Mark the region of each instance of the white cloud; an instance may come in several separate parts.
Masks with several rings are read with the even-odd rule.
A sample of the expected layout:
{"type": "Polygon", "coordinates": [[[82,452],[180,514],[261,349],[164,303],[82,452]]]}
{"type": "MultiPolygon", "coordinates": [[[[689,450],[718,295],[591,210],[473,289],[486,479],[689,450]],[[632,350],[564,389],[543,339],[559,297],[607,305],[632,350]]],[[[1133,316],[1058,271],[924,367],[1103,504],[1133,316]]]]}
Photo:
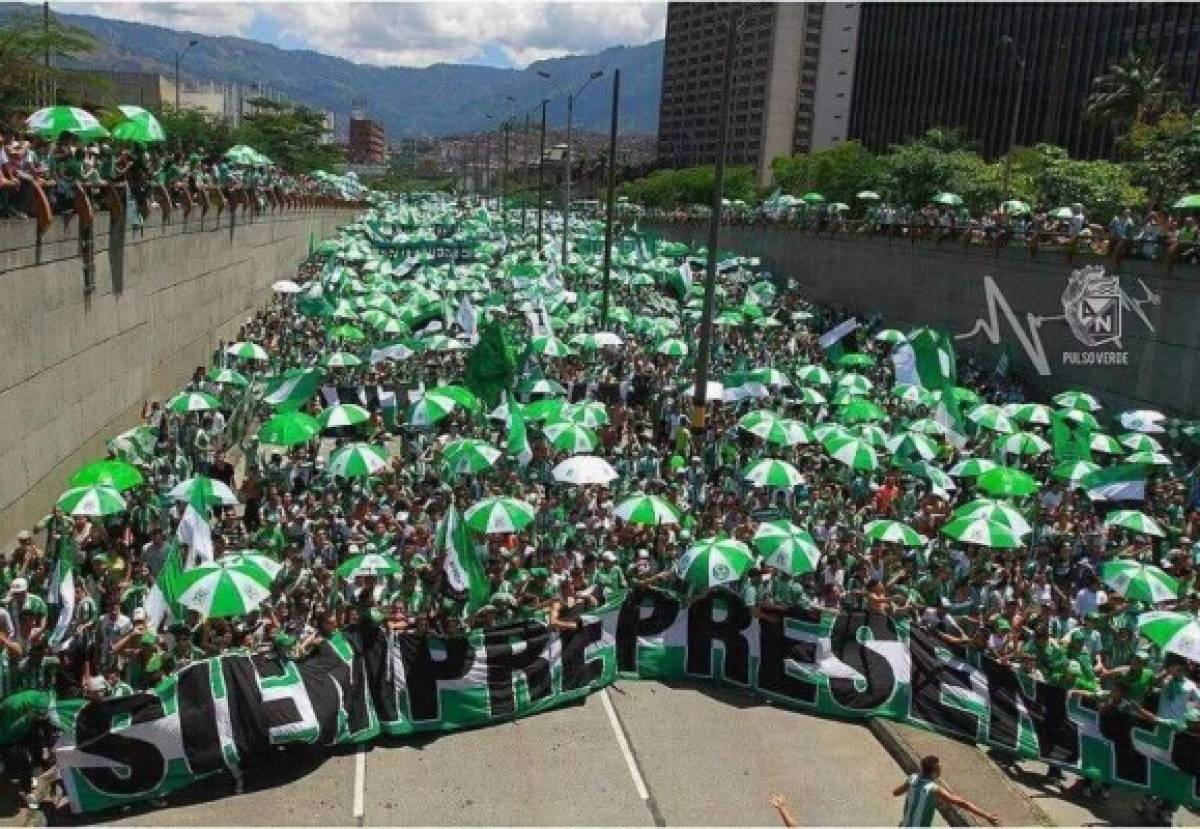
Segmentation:
{"type": "Polygon", "coordinates": [[[438,62],[497,62],[522,67],[533,61],[570,54],[591,53],[615,45],[644,43],[664,36],[666,2],[524,2],[508,0],[473,2],[372,2],[228,3],[197,0],[190,2],[119,2],[55,3],[56,8],[216,35],[224,34],[257,37],[289,45],[302,44],[308,48],[360,62],[382,65],[426,66],[438,62]]]}

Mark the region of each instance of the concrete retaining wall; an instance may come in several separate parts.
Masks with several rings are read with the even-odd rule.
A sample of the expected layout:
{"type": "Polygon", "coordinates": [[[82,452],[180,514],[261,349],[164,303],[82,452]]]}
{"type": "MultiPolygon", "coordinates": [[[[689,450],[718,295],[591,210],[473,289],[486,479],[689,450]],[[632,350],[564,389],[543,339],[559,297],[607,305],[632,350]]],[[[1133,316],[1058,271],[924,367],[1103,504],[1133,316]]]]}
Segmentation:
{"type": "MultiPolygon", "coordinates": [[[[873,237],[818,236],[788,228],[722,227],[719,249],[760,256],[768,267],[815,302],[848,308],[863,314],[878,313],[891,325],[931,324],[955,335],[957,351],[981,356],[994,362],[1006,351],[1014,371],[1046,395],[1070,386],[1090,389],[1115,408],[1150,407],[1193,417],[1200,416],[1200,268],[1182,263],[1169,272],[1158,263],[1125,259],[1115,271],[1110,258],[1086,254],[1070,264],[1062,252],[1046,250],[1034,255],[1020,246],[994,252],[987,248],[873,237]],[[1063,293],[1073,269],[1096,264],[1118,275],[1126,299],[1120,312],[1120,342],[1090,347],[1076,337],[1064,319],[1063,293]],[[989,280],[994,287],[995,338],[990,337],[989,280]],[[1001,294],[1011,311],[1013,325],[998,301],[1001,294]],[[1123,365],[1099,364],[1109,360],[1122,360],[1123,365]],[[1146,303],[1147,289],[1157,300],[1146,303]]],[[[705,226],[642,222],[642,228],[671,239],[703,245],[707,235],[705,226]]]]}
{"type": "Polygon", "coordinates": [[[144,230],[110,229],[108,214],[98,214],[93,228],[92,291],[86,291],[86,262],[77,222],[66,224],[60,219],[39,239],[32,221],[0,222],[0,539],[8,539],[43,515],[64,487],[69,474],[86,460],[103,455],[105,440],[138,423],[143,400],[164,398],[184,386],[196,366],[208,364],[215,343],[232,337],[248,314],[268,300],[270,283],[293,274],[307,252],[311,233],[320,239],[354,218],[351,210],[324,209],[282,211],[247,221],[240,214],[231,226],[229,214],[184,222],[178,210],[167,224],[154,215],[144,230]]]}

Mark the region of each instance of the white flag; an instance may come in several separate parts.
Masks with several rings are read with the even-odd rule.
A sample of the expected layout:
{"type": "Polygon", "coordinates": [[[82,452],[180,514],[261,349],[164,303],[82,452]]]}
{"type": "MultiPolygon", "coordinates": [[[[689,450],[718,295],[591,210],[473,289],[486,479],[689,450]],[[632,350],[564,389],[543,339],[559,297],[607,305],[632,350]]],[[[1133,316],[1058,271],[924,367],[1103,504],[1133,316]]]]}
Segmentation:
{"type": "Polygon", "coordinates": [[[211,564],[214,559],[214,550],[210,527],[204,516],[189,503],[186,507],[183,516],[177,529],[177,536],[181,542],[188,545],[190,550],[185,569],[204,564],[211,564]]]}
{"type": "Polygon", "coordinates": [[[462,301],[458,309],[456,319],[463,331],[468,337],[471,343],[474,344],[478,342],[477,317],[476,311],[468,296],[464,296],[462,301]]]}
{"type": "Polygon", "coordinates": [[[911,345],[906,343],[899,346],[893,351],[892,358],[896,383],[920,385],[919,375],[917,371],[915,352],[911,345]]]}
{"type": "Polygon", "coordinates": [[[822,349],[827,349],[838,342],[850,333],[860,327],[857,319],[852,317],[824,333],[820,338],[819,342],[822,349]]]}

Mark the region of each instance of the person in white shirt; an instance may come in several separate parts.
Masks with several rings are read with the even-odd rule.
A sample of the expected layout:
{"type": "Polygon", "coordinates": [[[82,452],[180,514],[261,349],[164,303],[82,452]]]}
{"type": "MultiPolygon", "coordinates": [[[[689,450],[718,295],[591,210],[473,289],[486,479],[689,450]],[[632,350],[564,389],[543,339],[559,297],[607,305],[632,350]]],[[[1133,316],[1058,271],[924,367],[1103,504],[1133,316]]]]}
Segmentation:
{"type": "Polygon", "coordinates": [[[1078,618],[1084,618],[1090,613],[1098,611],[1101,606],[1107,603],[1108,599],[1107,593],[1102,589],[1102,584],[1099,577],[1094,574],[1089,578],[1088,585],[1079,590],[1074,598],[1073,609],[1078,618]]]}

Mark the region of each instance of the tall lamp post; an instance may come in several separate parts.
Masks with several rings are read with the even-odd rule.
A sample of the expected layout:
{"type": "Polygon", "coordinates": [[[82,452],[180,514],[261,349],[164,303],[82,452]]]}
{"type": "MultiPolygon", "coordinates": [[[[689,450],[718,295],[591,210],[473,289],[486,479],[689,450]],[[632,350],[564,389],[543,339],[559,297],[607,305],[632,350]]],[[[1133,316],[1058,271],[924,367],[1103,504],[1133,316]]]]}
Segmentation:
{"type": "Polygon", "coordinates": [[[527,195],[529,180],[528,152],[529,144],[530,118],[531,111],[527,111],[525,115],[525,122],[522,137],[522,169],[521,184],[523,192],[521,199],[521,230],[524,244],[527,231],[527,219],[528,215],[527,204],[527,195]]]}
{"type": "MultiPolygon", "coordinates": [[[[546,124],[548,99],[543,98],[541,102],[541,121],[539,145],[537,223],[537,250],[539,259],[543,258],[544,254],[543,249],[544,173],[546,124]]],[[[538,69],[536,75],[546,80],[552,80],[550,73],[538,69]]]]}
{"type": "Polygon", "coordinates": [[[175,111],[178,113],[180,109],[181,77],[181,61],[183,56],[192,48],[199,44],[198,40],[193,39],[189,41],[185,48],[176,52],[175,57],[175,111]]]}
{"type": "Polygon", "coordinates": [[[1016,144],[1018,125],[1021,109],[1026,63],[1018,51],[1015,42],[1011,36],[1005,34],[1000,37],[999,45],[1009,51],[1017,65],[1017,88],[1013,103],[1013,111],[1010,122],[1008,146],[1005,156],[1003,179],[1003,190],[1005,199],[1011,199],[1013,195],[1010,190],[1011,168],[1011,154],[1016,144]]]}
{"type": "Polygon", "coordinates": [[[607,330],[609,307],[611,265],[612,254],[615,194],[616,156],[619,110],[620,69],[616,69],[613,76],[610,135],[607,176],[607,192],[604,247],[603,256],[603,271],[601,315],[601,329],[607,330]]]}
{"type": "Polygon", "coordinates": [[[603,76],[603,70],[596,70],[591,73],[586,81],[567,97],[567,123],[566,148],[564,156],[565,165],[564,173],[563,220],[563,232],[561,258],[561,267],[565,272],[568,262],[570,223],[572,149],[571,145],[572,133],[573,107],[575,98],[581,94],[591,82],[603,76]]]}
{"type": "Polygon", "coordinates": [[[723,182],[728,133],[728,126],[736,37],[740,22],[740,11],[734,5],[727,18],[727,34],[724,52],[723,81],[711,208],[708,232],[708,244],[702,317],[694,386],[692,425],[693,431],[702,431],[706,424],[707,390],[711,359],[714,302],[717,259],[717,250],[723,190],[723,182]]]}

